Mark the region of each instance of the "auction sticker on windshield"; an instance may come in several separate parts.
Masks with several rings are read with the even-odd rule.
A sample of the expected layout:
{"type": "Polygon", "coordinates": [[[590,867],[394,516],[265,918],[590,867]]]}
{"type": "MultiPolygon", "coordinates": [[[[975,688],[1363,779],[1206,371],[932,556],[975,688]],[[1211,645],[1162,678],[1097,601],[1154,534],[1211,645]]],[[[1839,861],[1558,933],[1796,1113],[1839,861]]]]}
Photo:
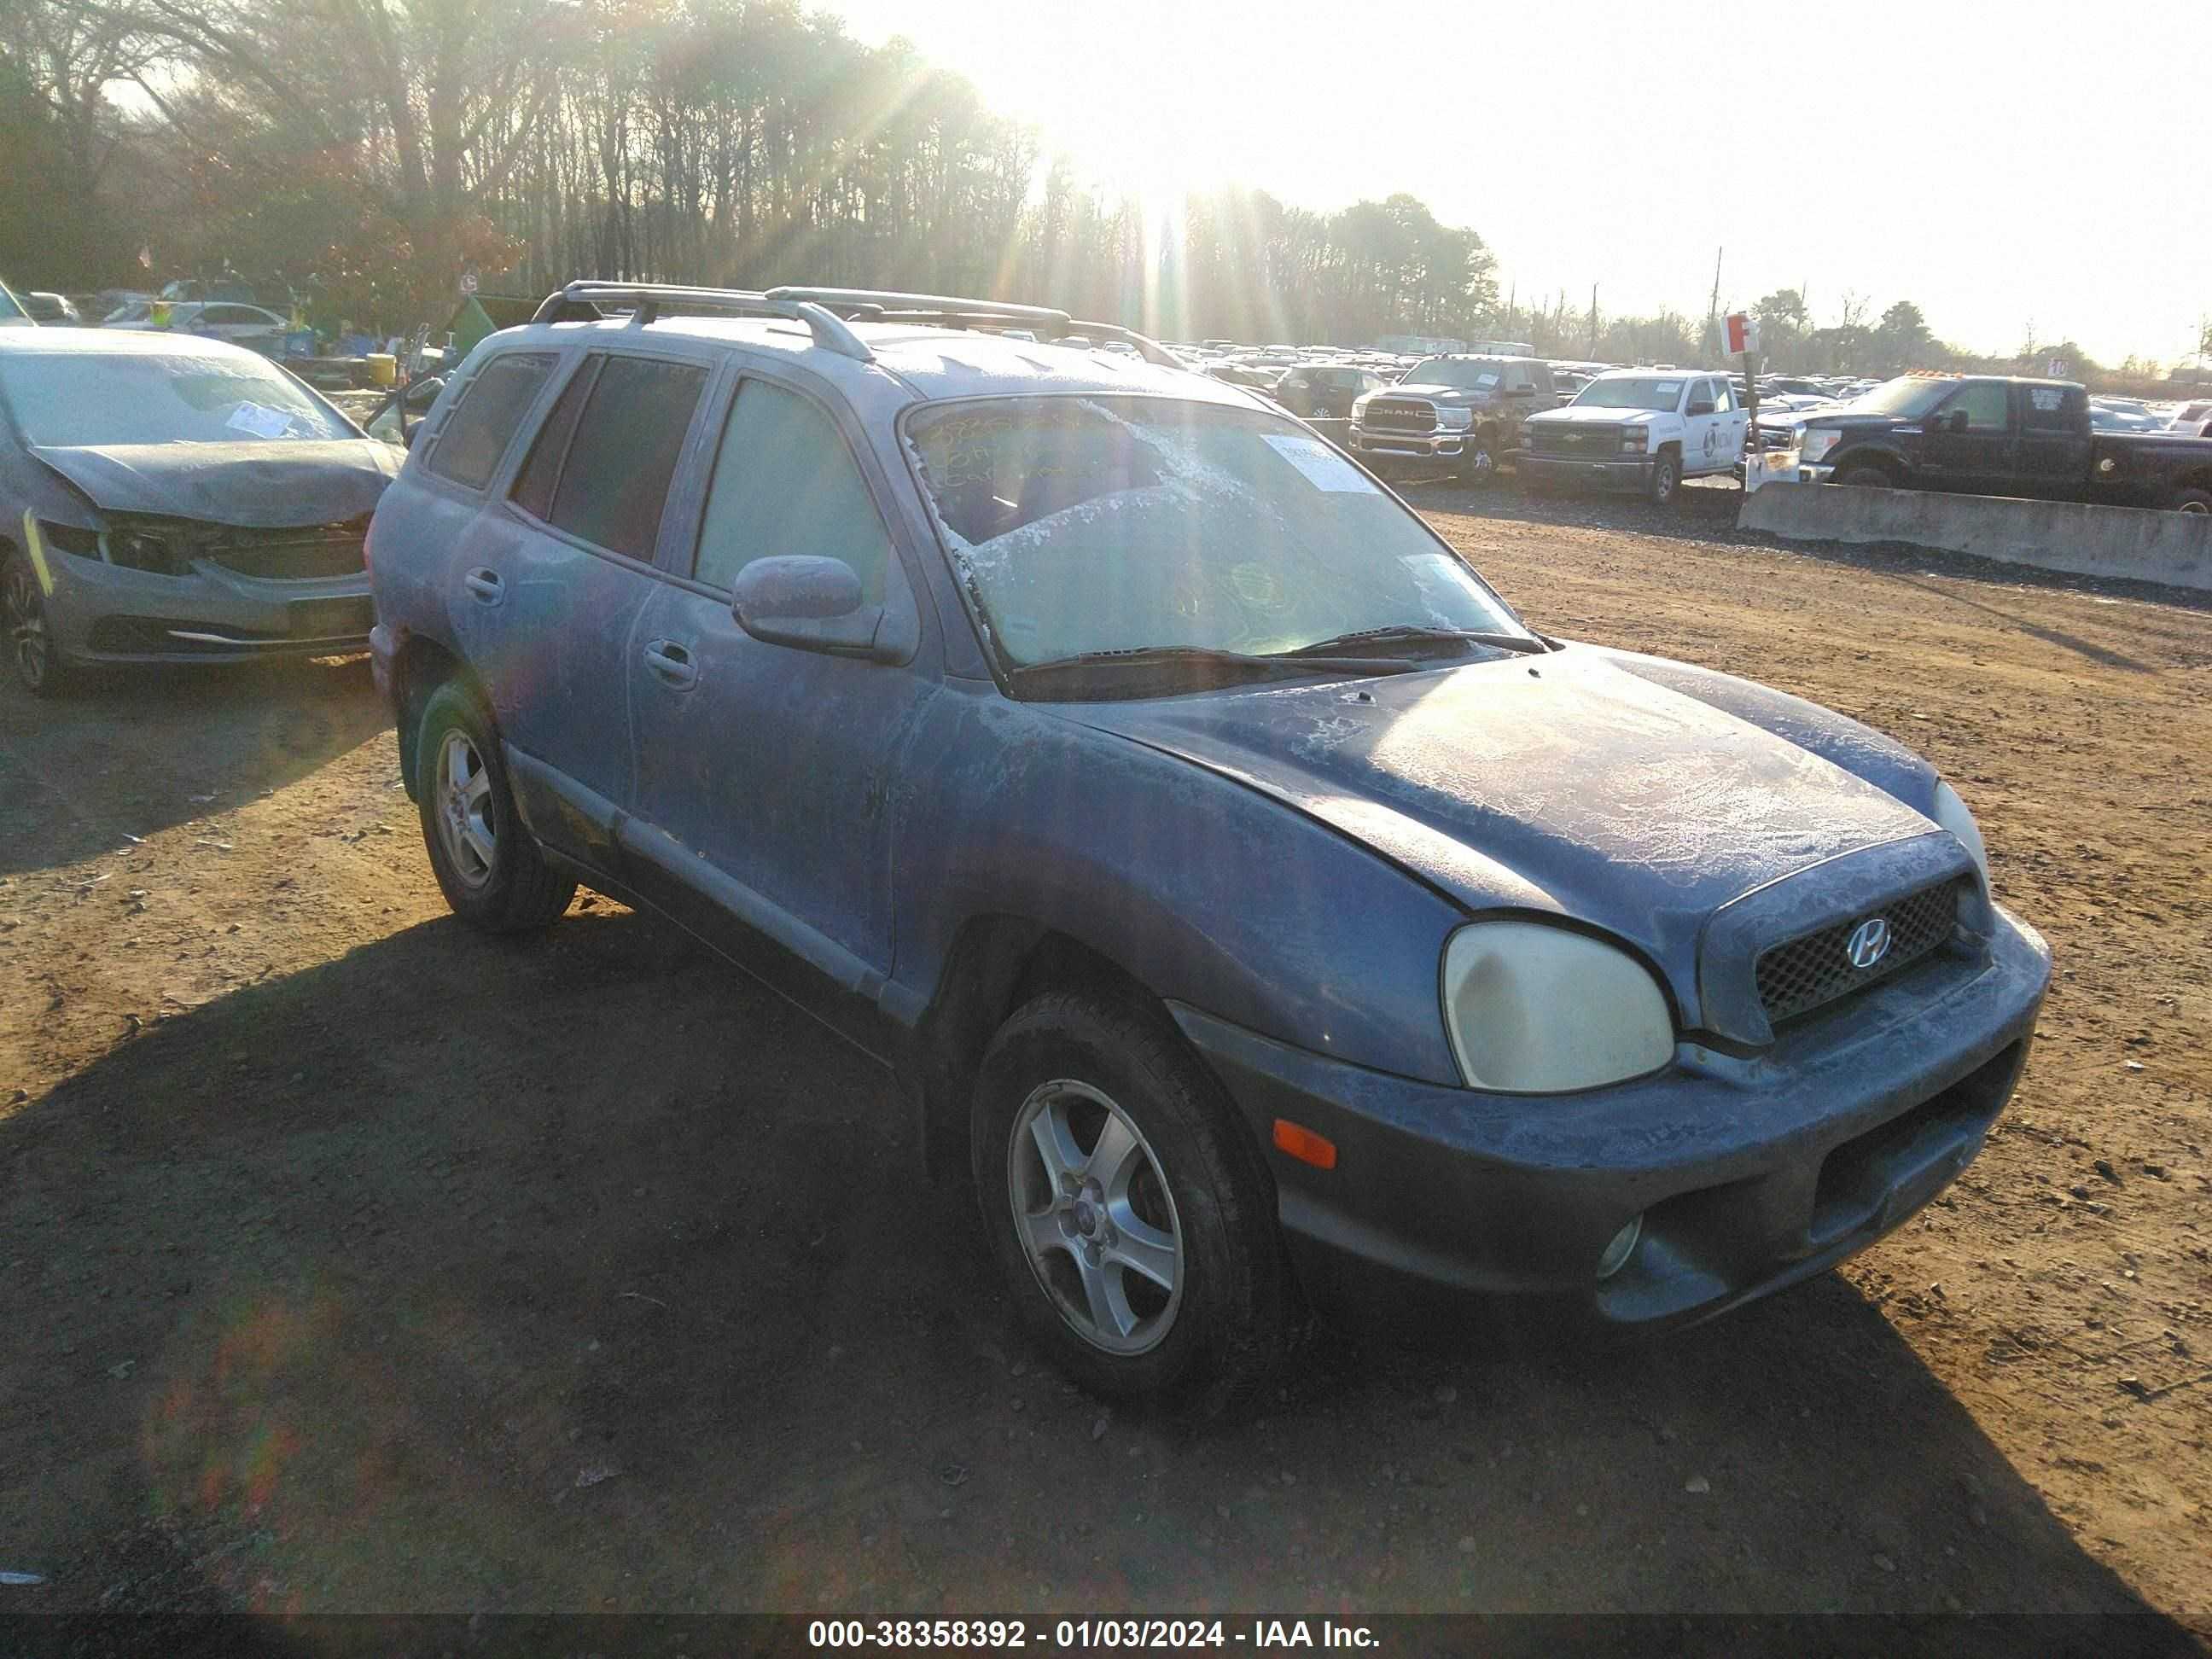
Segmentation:
{"type": "Polygon", "coordinates": [[[264,439],[280,438],[288,434],[291,428],[291,417],[286,412],[250,402],[241,402],[225,422],[227,427],[264,439]]]}
{"type": "Polygon", "coordinates": [[[1371,481],[1322,440],[1300,434],[1262,434],[1264,441],[1289,461],[1316,488],[1329,493],[1380,493],[1371,481]]]}

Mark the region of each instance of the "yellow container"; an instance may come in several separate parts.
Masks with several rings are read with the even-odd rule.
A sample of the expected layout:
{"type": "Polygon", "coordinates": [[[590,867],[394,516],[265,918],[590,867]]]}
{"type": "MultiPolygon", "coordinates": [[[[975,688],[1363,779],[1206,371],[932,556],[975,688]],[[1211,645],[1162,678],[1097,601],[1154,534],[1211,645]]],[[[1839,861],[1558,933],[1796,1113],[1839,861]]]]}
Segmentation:
{"type": "Polygon", "coordinates": [[[397,383],[397,357],[391,354],[382,353],[369,353],[365,357],[373,381],[376,386],[388,387],[397,383]]]}

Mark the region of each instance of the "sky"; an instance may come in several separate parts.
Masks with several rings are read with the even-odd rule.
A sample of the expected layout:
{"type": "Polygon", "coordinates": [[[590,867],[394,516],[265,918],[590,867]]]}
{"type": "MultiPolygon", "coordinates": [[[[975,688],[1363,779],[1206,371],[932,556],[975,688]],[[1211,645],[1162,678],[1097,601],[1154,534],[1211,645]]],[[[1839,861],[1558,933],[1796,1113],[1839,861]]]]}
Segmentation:
{"type": "Polygon", "coordinates": [[[1722,299],[1741,308],[1777,288],[1804,286],[1817,324],[1834,324],[1848,295],[1866,301],[1869,320],[1900,297],[1917,303],[1941,338],[1982,352],[2069,338],[2107,364],[2132,354],[2168,362],[2191,350],[2212,307],[2212,160],[2206,150],[2204,64],[2212,61],[2212,0],[1931,0],[1787,5],[1379,3],[1296,0],[828,0],[854,36],[872,43],[903,34],[935,63],[965,75],[994,108],[1030,122],[1091,179],[1159,199],[1234,181],[1317,210],[1409,191],[1445,222],[1476,229],[1497,258],[1501,289],[1586,309],[1594,281],[1605,313],[1705,312],[1720,251],[1722,299]]]}

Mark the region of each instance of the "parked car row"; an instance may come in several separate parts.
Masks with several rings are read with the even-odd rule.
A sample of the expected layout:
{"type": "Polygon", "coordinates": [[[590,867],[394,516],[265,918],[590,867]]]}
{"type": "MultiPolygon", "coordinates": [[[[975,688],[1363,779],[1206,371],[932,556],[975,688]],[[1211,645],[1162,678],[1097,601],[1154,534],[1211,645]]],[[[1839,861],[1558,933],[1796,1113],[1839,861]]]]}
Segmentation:
{"type": "MultiPolygon", "coordinates": [[[[2020,1076],[2051,970],[2044,942],[1996,902],[1973,817],[1927,762],[1856,722],[1728,675],[1539,633],[1399,498],[1298,419],[1127,331],[960,299],[817,289],[726,294],[579,283],[467,355],[399,448],[372,440],[283,370],[227,342],[114,330],[16,330],[0,336],[0,580],[20,677],[45,692],[82,662],[327,648],[367,637],[434,876],[459,917],[493,933],[545,927],[582,882],[671,919],[815,1014],[896,1079],[915,1174],[962,1178],[1019,1316],[1069,1375],[1103,1396],[1215,1404],[1258,1390],[1308,1306],[1340,1317],[1459,1320],[1504,1300],[1593,1328],[1645,1332],[1691,1322],[1810,1277],[1911,1218],[1973,1158],[2020,1076]]],[[[1561,411],[1541,362],[1474,354],[1427,360],[1401,386],[1362,391],[1361,428],[1389,435],[1385,399],[1419,404],[1466,451],[1487,422],[1694,451],[1741,417],[1716,374],[1599,374],[1561,411]]]]}

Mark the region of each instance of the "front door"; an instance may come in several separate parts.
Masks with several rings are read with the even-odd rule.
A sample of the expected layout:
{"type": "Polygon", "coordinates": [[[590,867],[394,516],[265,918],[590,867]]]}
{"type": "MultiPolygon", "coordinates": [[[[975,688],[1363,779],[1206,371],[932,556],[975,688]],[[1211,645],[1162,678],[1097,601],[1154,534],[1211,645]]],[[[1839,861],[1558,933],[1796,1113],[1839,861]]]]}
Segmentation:
{"type": "Polygon", "coordinates": [[[1695,379],[1687,383],[1683,394],[1684,428],[1684,472],[1692,475],[1709,473],[1732,464],[1733,458],[1722,455],[1724,424],[1717,410],[1714,384],[1710,379],[1695,379]]]}
{"type": "Polygon", "coordinates": [[[740,381],[714,459],[692,556],[675,561],[638,621],[628,666],[637,760],[634,826],[624,830],[625,863],[665,909],[865,1046],[873,1046],[874,992],[893,963],[891,799],[907,736],[934,682],[908,666],[764,642],[745,634],[731,612],[729,590],[738,571],[756,559],[799,554],[842,559],[857,572],[868,601],[911,608],[914,597],[856,452],[824,406],[787,386],[751,377],[740,381]]]}
{"type": "Polygon", "coordinates": [[[1939,407],[1923,442],[1921,470],[1930,487],[1969,493],[2010,492],[2017,446],[2014,439],[2008,386],[2003,381],[1969,381],[1960,386],[1939,407]]]}

